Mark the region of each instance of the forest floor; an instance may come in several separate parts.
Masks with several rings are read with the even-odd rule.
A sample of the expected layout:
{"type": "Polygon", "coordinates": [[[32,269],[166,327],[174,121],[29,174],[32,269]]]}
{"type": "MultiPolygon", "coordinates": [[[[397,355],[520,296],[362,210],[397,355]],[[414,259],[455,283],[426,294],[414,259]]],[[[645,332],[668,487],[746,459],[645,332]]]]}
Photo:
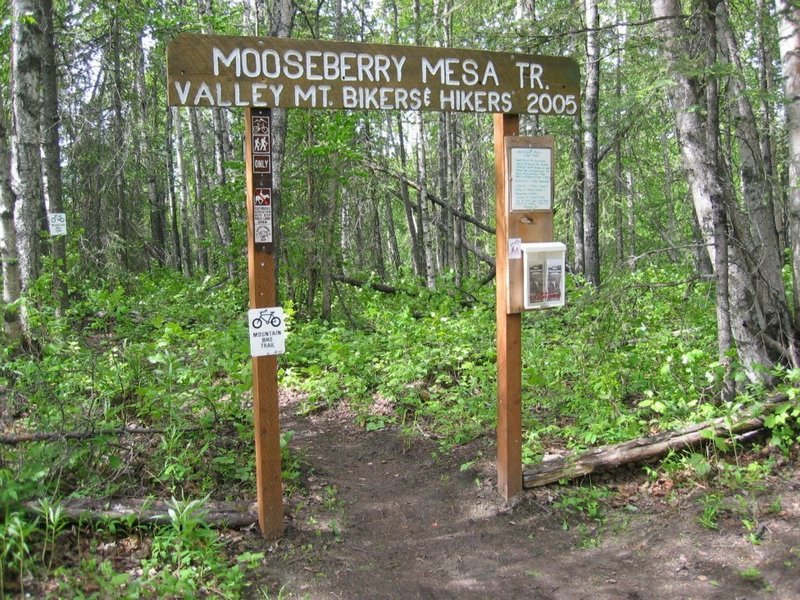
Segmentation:
{"type": "MultiPolygon", "coordinates": [[[[286,393],[282,399],[282,429],[295,431],[291,445],[305,463],[303,480],[288,507],[285,537],[269,547],[263,567],[249,572],[254,597],[315,599],[475,599],[479,598],[572,599],[707,599],[800,598],[800,479],[796,462],[780,458],[772,476],[738,490],[727,487],[716,493],[697,482],[650,476],[639,466],[594,481],[610,493],[603,497],[568,495],[571,486],[551,486],[525,492],[514,504],[507,506],[494,490],[493,440],[487,438],[443,453],[435,441],[421,434],[410,437],[393,428],[369,432],[356,425],[348,408],[341,406],[303,417],[295,415],[297,399],[286,393]]],[[[234,535],[230,541],[235,551],[265,551],[266,545],[254,530],[234,535]]]]}

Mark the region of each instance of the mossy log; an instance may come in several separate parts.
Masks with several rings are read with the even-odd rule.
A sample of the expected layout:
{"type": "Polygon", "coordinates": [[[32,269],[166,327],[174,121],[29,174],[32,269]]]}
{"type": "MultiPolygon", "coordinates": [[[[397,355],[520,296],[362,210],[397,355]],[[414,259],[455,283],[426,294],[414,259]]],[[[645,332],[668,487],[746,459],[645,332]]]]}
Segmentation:
{"type": "Polygon", "coordinates": [[[743,415],[732,423],[729,418],[720,418],[698,424],[676,431],[662,433],[621,443],[590,449],[584,452],[551,459],[535,465],[528,466],[523,472],[523,484],[526,489],[542,486],[562,480],[574,479],[596,472],[603,472],[628,464],[642,462],[666,455],[669,451],[689,449],[699,446],[714,436],[739,436],[764,429],[764,418],[788,400],[787,396],[781,395],[773,398],[762,406],[759,417],[747,417],[743,415]]]}

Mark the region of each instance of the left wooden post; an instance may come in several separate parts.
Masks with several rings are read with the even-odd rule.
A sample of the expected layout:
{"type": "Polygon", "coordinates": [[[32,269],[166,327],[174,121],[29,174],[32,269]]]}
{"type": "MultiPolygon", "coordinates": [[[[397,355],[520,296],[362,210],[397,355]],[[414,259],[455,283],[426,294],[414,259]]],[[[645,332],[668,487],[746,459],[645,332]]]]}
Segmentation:
{"type": "MultiPolygon", "coordinates": [[[[247,207],[247,229],[249,300],[250,308],[276,307],[277,301],[274,244],[272,227],[274,207],[271,203],[272,178],[271,161],[271,109],[247,107],[245,111],[245,144],[247,207]],[[258,204],[258,224],[255,218],[258,204]],[[269,213],[268,223],[263,217],[269,213]]],[[[283,497],[281,475],[280,429],[278,404],[277,355],[252,357],[256,473],[258,521],[263,537],[269,540],[277,540],[283,535],[283,497]]]]}

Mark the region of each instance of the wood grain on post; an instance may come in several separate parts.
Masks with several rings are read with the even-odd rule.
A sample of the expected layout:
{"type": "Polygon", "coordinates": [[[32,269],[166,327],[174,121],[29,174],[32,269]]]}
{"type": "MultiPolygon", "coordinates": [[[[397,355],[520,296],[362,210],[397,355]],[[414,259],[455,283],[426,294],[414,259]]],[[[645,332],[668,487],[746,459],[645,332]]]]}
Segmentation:
{"type": "MultiPolygon", "coordinates": [[[[257,499],[257,510],[259,526],[264,537],[269,540],[277,540],[283,535],[283,499],[281,474],[280,430],[278,404],[277,356],[252,357],[257,499]]],[[[252,146],[252,126],[253,116],[271,116],[271,109],[245,108],[246,131],[245,142],[247,202],[247,228],[249,295],[250,308],[276,307],[277,300],[274,256],[272,252],[272,244],[256,244],[254,221],[255,207],[254,188],[271,188],[271,175],[254,174],[252,146]]]]}
{"type": "Polygon", "coordinates": [[[521,492],[523,483],[521,457],[521,317],[519,313],[509,314],[507,301],[508,269],[508,217],[506,188],[507,168],[504,137],[518,135],[519,119],[518,115],[494,114],[494,128],[496,199],[496,290],[497,368],[498,372],[497,391],[497,457],[498,491],[507,501],[521,492]]]}

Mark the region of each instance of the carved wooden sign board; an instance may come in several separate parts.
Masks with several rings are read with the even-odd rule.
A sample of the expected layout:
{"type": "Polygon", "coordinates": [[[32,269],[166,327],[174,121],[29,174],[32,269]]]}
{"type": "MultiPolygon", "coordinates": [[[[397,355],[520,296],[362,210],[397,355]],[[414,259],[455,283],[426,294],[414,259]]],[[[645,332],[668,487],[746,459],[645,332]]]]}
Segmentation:
{"type": "MultiPolygon", "coordinates": [[[[180,34],[167,47],[168,101],[171,106],[226,108],[244,106],[248,237],[248,265],[251,329],[261,330],[254,323],[279,314],[275,274],[273,222],[277,190],[272,190],[272,108],[456,111],[494,114],[497,233],[497,297],[498,401],[497,452],[498,491],[507,499],[521,491],[521,354],[522,266],[518,248],[509,252],[508,242],[546,242],[552,240],[552,209],[541,210],[552,195],[552,138],[529,140],[518,138],[518,114],[575,115],[580,111],[580,75],[576,61],[566,58],[513,53],[308,40],[189,34],[180,34]],[[516,167],[517,181],[534,182],[537,189],[519,191],[507,177],[516,167]],[[521,152],[519,160],[513,163],[514,152],[521,152]],[[509,288],[521,290],[509,296],[509,288]]],[[[257,502],[258,519],[263,536],[277,540],[283,533],[283,519],[277,375],[277,358],[269,348],[262,353],[252,353],[257,502]]]]}
{"type": "Polygon", "coordinates": [[[580,76],[577,61],[567,58],[511,53],[294,39],[181,34],[171,42],[167,51],[168,91],[170,105],[216,107],[322,108],[364,110],[417,110],[525,114],[575,115],[579,110],[580,76]]]}

